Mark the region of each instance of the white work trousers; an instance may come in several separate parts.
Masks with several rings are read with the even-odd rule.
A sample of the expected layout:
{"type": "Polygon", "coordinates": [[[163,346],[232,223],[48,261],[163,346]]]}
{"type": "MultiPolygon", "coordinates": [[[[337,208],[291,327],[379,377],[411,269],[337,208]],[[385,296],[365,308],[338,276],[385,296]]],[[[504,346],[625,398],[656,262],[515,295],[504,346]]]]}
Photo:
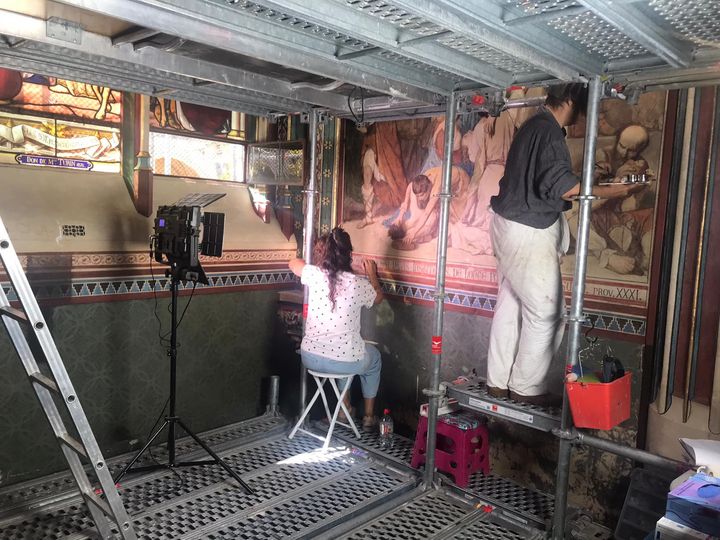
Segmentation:
{"type": "Polygon", "coordinates": [[[499,290],[491,329],[488,358],[487,385],[493,387],[510,390],[524,396],[533,396],[546,393],[546,376],[553,357],[560,345],[564,331],[564,302],[560,266],[560,258],[567,248],[567,224],[563,216],[548,229],[538,229],[505,219],[495,213],[491,227],[491,233],[497,264],[499,290]]]}

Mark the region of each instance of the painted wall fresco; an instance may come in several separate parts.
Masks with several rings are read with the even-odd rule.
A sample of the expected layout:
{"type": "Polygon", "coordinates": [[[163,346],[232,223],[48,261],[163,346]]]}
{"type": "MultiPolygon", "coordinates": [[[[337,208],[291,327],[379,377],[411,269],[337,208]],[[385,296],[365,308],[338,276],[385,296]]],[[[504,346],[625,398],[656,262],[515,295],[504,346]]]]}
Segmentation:
{"type": "MultiPolygon", "coordinates": [[[[344,160],[345,164],[341,221],[352,237],[356,253],[378,258],[382,274],[397,287],[430,285],[434,279],[443,153],[444,118],[434,118],[378,123],[359,129],[348,123],[344,160]]],[[[618,101],[603,101],[596,171],[597,182],[605,176],[642,172],[652,179],[651,185],[639,194],[617,202],[598,201],[593,216],[587,298],[604,312],[640,315],[646,306],[657,181],[659,177],[666,97],[664,93],[644,94],[636,106],[618,101]]],[[[496,283],[495,263],[489,236],[490,214],[488,206],[503,174],[506,156],[516,131],[536,110],[528,108],[505,111],[496,118],[474,113],[458,117],[453,151],[452,184],[447,278],[451,293],[468,296],[460,307],[492,311],[496,283]],[[489,298],[477,300],[483,294],[489,298]]],[[[575,170],[581,169],[584,126],[577,126],[567,135],[575,170]]],[[[569,293],[574,262],[574,237],[563,265],[566,289],[569,293]]],[[[578,223],[574,209],[567,216],[572,228],[578,223]]],[[[514,90],[512,97],[520,97],[524,90],[514,90]]]]}
{"type": "MultiPolygon", "coordinates": [[[[588,297],[612,300],[627,306],[646,307],[655,220],[655,209],[660,171],[666,103],[666,93],[656,92],[642,95],[636,106],[619,100],[605,101],[600,111],[596,161],[596,178],[624,176],[630,174],[646,174],[652,181],[645,190],[621,200],[594,201],[589,242],[588,273],[589,278],[588,297]]],[[[569,130],[568,140],[574,171],[581,173],[585,125],[580,123],[569,130]]],[[[574,268],[575,256],[571,253],[564,259],[563,272],[570,276],[574,268]]],[[[573,237],[577,227],[577,204],[567,215],[573,237]]]]}

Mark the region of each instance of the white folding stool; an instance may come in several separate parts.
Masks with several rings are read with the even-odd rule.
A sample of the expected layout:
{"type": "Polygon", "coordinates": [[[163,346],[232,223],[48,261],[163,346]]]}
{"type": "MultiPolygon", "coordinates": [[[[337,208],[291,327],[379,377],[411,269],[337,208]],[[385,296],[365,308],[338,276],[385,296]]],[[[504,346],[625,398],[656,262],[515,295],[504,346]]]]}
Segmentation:
{"type": "Polygon", "coordinates": [[[300,418],[288,437],[291,440],[298,430],[299,431],[323,440],[323,438],[314,433],[301,428],[302,424],[318,397],[321,395],[329,424],[329,428],[326,436],[324,439],[323,450],[327,450],[336,423],[352,429],[357,438],[360,440],[361,436],[343,400],[346,394],[349,390],[354,376],[353,374],[331,374],[308,370],[307,371],[314,379],[318,388],[311,400],[304,410],[300,418]],[[338,402],[331,417],[327,398],[324,391],[324,385],[328,380],[336,395],[338,402]],[[336,380],[348,378],[348,380],[342,392],[339,391],[336,380]],[[339,411],[342,408],[350,424],[338,420],[339,411]]]}

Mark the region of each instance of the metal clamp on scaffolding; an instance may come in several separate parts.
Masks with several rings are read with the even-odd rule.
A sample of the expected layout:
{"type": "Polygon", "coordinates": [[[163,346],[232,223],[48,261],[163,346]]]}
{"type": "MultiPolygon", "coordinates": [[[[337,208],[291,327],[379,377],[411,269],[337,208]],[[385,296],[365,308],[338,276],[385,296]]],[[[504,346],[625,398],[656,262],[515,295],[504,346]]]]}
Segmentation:
{"type": "Polygon", "coordinates": [[[446,390],[444,389],[435,390],[426,388],[422,390],[423,395],[430,397],[436,397],[441,398],[445,396],[446,394],[446,390]]]}
{"type": "Polygon", "coordinates": [[[576,317],[578,316],[568,315],[563,315],[563,321],[567,323],[572,323],[576,322],[581,324],[590,323],[590,319],[584,316],[576,317]]]}
{"type": "Polygon", "coordinates": [[[437,291],[439,290],[434,291],[432,295],[433,299],[437,300],[440,299],[444,300],[449,295],[445,292],[444,288],[442,291],[437,291]]]}

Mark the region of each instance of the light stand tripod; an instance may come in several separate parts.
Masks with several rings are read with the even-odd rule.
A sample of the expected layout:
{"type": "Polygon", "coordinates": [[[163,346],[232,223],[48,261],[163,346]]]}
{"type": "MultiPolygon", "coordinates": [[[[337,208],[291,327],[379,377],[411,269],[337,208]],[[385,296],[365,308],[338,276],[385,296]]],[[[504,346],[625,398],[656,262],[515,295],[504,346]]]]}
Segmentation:
{"type": "Polygon", "coordinates": [[[139,472],[170,468],[201,465],[219,465],[228,472],[248,494],[254,494],[252,490],[230,466],[224,461],[177,416],[176,411],[177,332],[177,313],[178,285],[180,278],[181,270],[177,263],[173,263],[170,269],[166,271],[166,277],[171,277],[171,333],[169,353],[170,359],[170,384],[169,411],[163,424],[154,432],[145,445],[122,470],[115,479],[116,483],[131,470],[139,472]],[[175,439],[176,435],[176,424],[198,443],[212,459],[196,461],[176,461],[175,439]],[[168,457],[168,463],[143,466],[132,469],[133,466],[166,427],[168,428],[168,441],[167,445],[168,457]]]}

